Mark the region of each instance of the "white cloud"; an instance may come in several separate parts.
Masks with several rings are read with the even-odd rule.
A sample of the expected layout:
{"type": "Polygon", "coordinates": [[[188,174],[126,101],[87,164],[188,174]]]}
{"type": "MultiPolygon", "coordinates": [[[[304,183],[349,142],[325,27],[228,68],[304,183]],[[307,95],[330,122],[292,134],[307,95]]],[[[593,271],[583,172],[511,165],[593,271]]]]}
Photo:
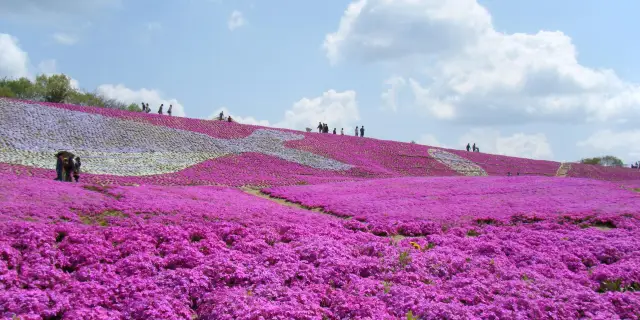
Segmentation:
{"type": "Polygon", "coordinates": [[[312,128],[316,128],[319,122],[327,123],[331,130],[336,127],[338,132],[344,127],[345,133],[350,132],[360,119],[359,111],[356,100],[356,92],[350,90],[342,92],[337,92],[334,90],[330,90],[323,93],[322,96],[313,98],[304,98],[295,103],[292,108],[286,111],[283,120],[273,126],[298,130],[303,130],[307,127],[312,128]]]}
{"type": "Polygon", "coordinates": [[[2,0],[0,3],[0,14],[26,16],[60,14],[64,15],[83,14],[100,11],[102,9],[112,7],[120,7],[122,4],[122,0],[58,0],[54,1],[48,0],[2,0]]]}
{"type": "Polygon", "coordinates": [[[640,130],[637,129],[633,130],[616,132],[609,130],[600,130],[594,133],[586,139],[577,143],[577,146],[582,147],[589,147],[597,150],[608,151],[622,148],[626,148],[630,151],[640,151],[640,130]]]}
{"type": "Polygon", "coordinates": [[[234,31],[236,29],[241,27],[246,24],[246,21],[243,15],[240,11],[234,10],[230,16],[228,22],[228,27],[230,31],[234,31]]]}
{"type": "Polygon", "coordinates": [[[398,92],[406,83],[405,79],[401,77],[397,76],[393,76],[385,81],[385,84],[390,87],[380,95],[383,101],[383,107],[392,111],[396,112],[398,108],[398,92]]]}
{"type": "Polygon", "coordinates": [[[162,29],[162,25],[158,22],[150,22],[148,23],[147,24],[147,30],[152,32],[154,31],[158,31],[162,29]]]}
{"type": "Polygon", "coordinates": [[[214,119],[218,118],[221,111],[223,111],[225,119],[229,114],[232,118],[232,120],[238,123],[250,125],[265,126],[269,126],[269,121],[265,120],[258,120],[253,117],[242,117],[231,113],[226,106],[218,109],[211,115],[206,119],[214,119]]]}
{"type": "Polygon", "coordinates": [[[58,43],[64,45],[74,45],[78,41],[77,37],[74,36],[69,34],[63,33],[56,33],[54,34],[53,35],[53,39],[58,43]]]}
{"type": "Polygon", "coordinates": [[[640,86],[621,80],[613,71],[588,68],[578,62],[576,49],[570,37],[561,32],[540,31],[534,34],[515,33],[507,34],[495,31],[490,13],[475,0],[359,0],[353,2],[344,13],[337,31],[326,36],[324,46],[327,56],[331,63],[354,60],[365,61],[392,61],[398,64],[421,61],[421,65],[413,66],[412,70],[419,71],[422,75],[412,74],[409,80],[418,109],[438,119],[479,124],[508,124],[538,121],[566,122],[611,121],[630,119],[640,116],[640,86]]]}
{"type": "Polygon", "coordinates": [[[420,137],[416,142],[416,143],[429,146],[447,148],[452,148],[447,145],[443,144],[437,139],[435,135],[431,134],[424,134],[420,136],[420,137]]]}
{"type": "Polygon", "coordinates": [[[4,34],[0,33],[0,78],[5,77],[14,78],[25,77],[29,77],[29,63],[28,54],[20,48],[18,39],[8,34],[4,34]]]}
{"type": "Polygon", "coordinates": [[[467,143],[475,143],[481,152],[535,159],[543,159],[548,160],[553,159],[553,153],[545,134],[541,133],[533,134],[516,133],[510,136],[502,136],[499,131],[491,129],[473,129],[462,135],[459,140],[460,149],[465,148],[467,143]]]}
{"type": "Polygon", "coordinates": [[[128,104],[135,103],[139,105],[143,102],[148,103],[153,113],[155,113],[161,104],[164,104],[164,112],[166,112],[169,106],[173,104],[172,115],[175,116],[185,117],[184,107],[175,99],[168,99],[164,97],[160,91],[144,88],[137,90],[130,89],[121,84],[116,85],[108,84],[102,84],[97,89],[98,93],[108,98],[118,100],[128,104]]]}
{"type": "Polygon", "coordinates": [[[635,129],[624,131],[614,131],[606,129],[597,131],[592,134],[586,139],[578,142],[577,146],[581,148],[586,156],[590,157],[608,154],[620,155],[620,158],[624,160],[625,163],[634,163],[640,159],[640,129],[635,129]]]}
{"type": "Polygon", "coordinates": [[[40,73],[47,75],[51,75],[56,73],[57,71],[57,63],[55,59],[49,59],[47,60],[41,61],[38,66],[38,69],[40,73]]]}

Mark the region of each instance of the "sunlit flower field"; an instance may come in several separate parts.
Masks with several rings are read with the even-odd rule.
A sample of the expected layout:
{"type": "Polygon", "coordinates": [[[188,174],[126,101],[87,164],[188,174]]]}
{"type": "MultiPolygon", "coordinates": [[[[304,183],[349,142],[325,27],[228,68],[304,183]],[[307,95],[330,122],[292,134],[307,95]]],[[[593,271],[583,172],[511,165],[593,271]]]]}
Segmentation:
{"type": "Polygon", "coordinates": [[[554,177],[561,163],[481,154],[366,138],[313,133],[87,107],[46,104],[0,99],[0,319],[615,319],[640,318],[640,195],[635,191],[640,185],[637,170],[609,170],[587,166],[572,166],[567,178],[554,177]],[[80,183],[55,182],[55,152],[67,149],[82,158],[80,183]]]}

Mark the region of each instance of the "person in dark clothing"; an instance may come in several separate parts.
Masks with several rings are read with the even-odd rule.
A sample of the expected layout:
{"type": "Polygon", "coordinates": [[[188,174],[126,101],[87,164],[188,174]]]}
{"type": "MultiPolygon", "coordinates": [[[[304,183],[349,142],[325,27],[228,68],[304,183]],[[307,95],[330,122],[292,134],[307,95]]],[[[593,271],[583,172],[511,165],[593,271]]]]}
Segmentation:
{"type": "Polygon", "coordinates": [[[341,135],[344,135],[344,130],[345,129],[341,128],[341,135]]]}
{"type": "Polygon", "coordinates": [[[517,172],[517,176],[521,175],[519,174],[521,173],[517,172]]]}
{"type": "Polygon", "coordinates": [[[228,122],[232,122],[233,121],[231,116],[228,116],[228,122]]]}
{"type": "Polygon", "coordinates": [[[55,156],[57,159],[56,169],[58,177],[54,180],[70,182],[72,181],[72,176],[74,169],[74,164],[73,160],[75,156],[71,153],[67,151],[59,151],[55,156]]]}
{"type": "Polygon", "coordinates": [[[80,157],[76,157],[75,160],[74,166],[73,177],[74,178],[76,183],[77,183],[79,179],[79,175],[80,171],[81,163],[80,157]]]}
{"type": "Polygon", "coordinates": [[[171,104],[167,111],[167,113],[170,117],[172,114],[172,106],[171,104]]]}
{"type": "Polygon", "coordinates": [[[355,136],[358,137],[359,133],[359,128],[360,127],[356,126],[355,131],[355,136]]]}
{"type": "Polygon", "coordinates": [[[469,152],[471,147],[469,143],[468,143],[466,147],[467,152],[469,152]]]}
{"type": "Polygon", "coordinates": [[[511,171],[507,172],[507,176],[511,176],[511,172],[509,172],[511,171]]]}
{"type": "Polygon", "coordinates": [[[319,133],[322,133],[323,127],[323,125],[320,121],[317,128],[319,133]]]}
{"type": "Polygon", "coordinates": [[[336,128],[333,129],[333,134],[337,134],[336,128]]]}
{"type": "Polygon", "coordinates": [[[62,156],[60,151],[59,153],[55,155],[56,159],[56,173],[57,175],[55,179],[53,180],[60,181],[62,180],[62,156]]]}
{"type": "Polygon", "coordinates": [[[145,112],[146,112],[146,107],[144,102],[141,103],[142,107],[142,111],[145,112]]]}
{"type": "Polygon", "coordinates": [[[365,131],[364,126],[361,126],[360,129],[360,137],[364,137],[364,133],[365,131]]]}
{"type": "Polygon", "coordinates": [[[479,154],[480,150],[479,147],[476,147],[476,152],[478,152],[479,154]]]}
{"type": "Polygon", "coordinates": [[[472,149],[473,147],[473,152],[476,152],[476,146],[474,142],[472,149]]]}
{"type": "Polygon", "coordinates": [[[162,115],[163,113],[163,104],[161,104],[160,108],[159,106],[158,114],[162,115]]]}
{"type": "Polygon", "coordinates": [[[327,124],[325,122],[323,130],[324,133],[328,133],[329,132],[329,128],[327,124]]]}
{"type": "Polygon", "coordinates": [[[145,113],[150,113],[151,111],[151,110],[148,103],[146,103],[146,109],[145,113]]]}
{"type": "Polygon", "coordinates": [[[224,118],[224,114],[222,110],[219,115],[219,120],[223,120],[224,118]]]}

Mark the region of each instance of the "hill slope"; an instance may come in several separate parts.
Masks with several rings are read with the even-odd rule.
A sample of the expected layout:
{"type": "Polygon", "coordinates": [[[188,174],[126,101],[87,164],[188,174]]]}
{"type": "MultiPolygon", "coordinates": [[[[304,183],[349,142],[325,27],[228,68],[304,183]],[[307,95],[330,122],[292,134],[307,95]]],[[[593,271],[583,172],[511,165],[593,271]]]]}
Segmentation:
{"type": "MultiPolygon", "coordinates": [[[[200,185],[220,184],[233,186],[252,185],[314,184],[323,182],[411,176],[502,175],[519,172],[524,175],[555,175],[561,163],[444,149],[391,141],[259,127],[226,122],[172,117],[99,108],[0,99],[0,167],[2,171],[41,177],[52,177],[55,163],[52,155],[58,150],[65,149],[73,152],[83,159],[83,181],[124,184],[200,185]]],[[[567,175],[575,177],[592,177],[605,180],[640,180],[640,172],[628,169],[595,168],[587,165],[574,167],[567,175]]]]}

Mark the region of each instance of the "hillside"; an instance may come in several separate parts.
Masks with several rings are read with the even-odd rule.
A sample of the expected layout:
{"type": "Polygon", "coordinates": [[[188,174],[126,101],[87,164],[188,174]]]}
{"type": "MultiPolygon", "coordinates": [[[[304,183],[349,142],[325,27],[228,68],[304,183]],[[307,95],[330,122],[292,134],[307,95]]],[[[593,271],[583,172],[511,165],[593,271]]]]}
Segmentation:
{"type": "MultiPolygon", "coordinates": [[[[411,176],[502,175],[511,174],[555,176],[561,163],[437,148],[413,144],[349,136],[341,136],[268,128],[217,121],[171,117],[109,109],[56,104],[24,102],[15,100],[0,99],[0,167],[2,171],[38,177],[51,177],[55,168],[54,153],[63,149],[72,151],[83,159],[83,181],[108,184],[205,185],[219,184],[229,186],[311,184],[323,182],[411,176]]],[[[607,180],[640,180],[640,171],[621,168],[606,168],[587,165],[573,165],[567,175],[573,177],[586,177],[607,180]]]]}
{"type": "Polygon", "coordinates": [[[640,182],[637,170],[615,169],[465,152],[391,141],[259,127],[227,122],[180,118],[107,109],[0,99],[0,319],[181,319],[301,320],[380,319],[635,319],[640,315],[640,199],[637,192],[640,182]],[[80,183],[55,182],[55,151],[70,150],[83,159],[80,183]]]}

